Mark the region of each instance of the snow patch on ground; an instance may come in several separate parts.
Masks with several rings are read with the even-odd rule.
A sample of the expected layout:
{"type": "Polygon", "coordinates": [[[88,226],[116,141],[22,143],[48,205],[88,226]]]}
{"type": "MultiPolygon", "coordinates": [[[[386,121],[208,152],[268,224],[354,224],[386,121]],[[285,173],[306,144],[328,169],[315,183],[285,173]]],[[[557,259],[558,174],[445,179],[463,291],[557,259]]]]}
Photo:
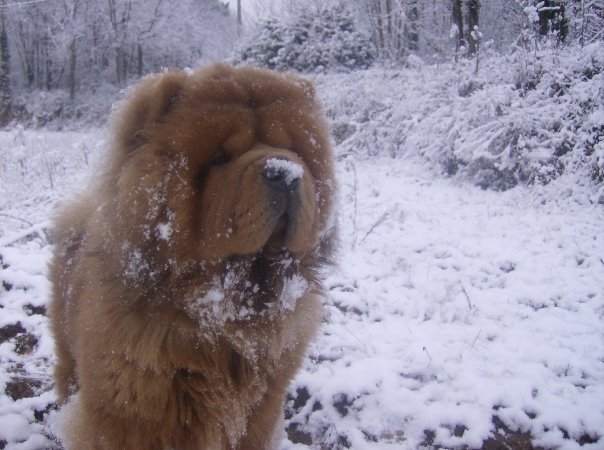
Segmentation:
{"type": "Polygon", "coordinates": [[[56,398],[52,390],[51,369],[54,346],[47,326],[46,307],[50,293],[50,288],[47,278],[47,265],[51,255],[51,248],[46,240],[37,234],[30,234],[22,240],[0,248],[0,443],[4,442],[7,449],[38,449],[53,448],[53,444],[47,435],[44,421],[56,398]]]}

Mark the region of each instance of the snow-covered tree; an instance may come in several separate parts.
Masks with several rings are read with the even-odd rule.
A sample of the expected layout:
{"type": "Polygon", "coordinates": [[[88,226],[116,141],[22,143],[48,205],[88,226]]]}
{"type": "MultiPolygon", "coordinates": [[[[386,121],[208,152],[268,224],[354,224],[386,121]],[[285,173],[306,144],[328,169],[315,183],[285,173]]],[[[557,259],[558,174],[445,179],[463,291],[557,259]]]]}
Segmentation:
{"type": "Polygon", "coordinates": [[[378,55],[381,59],[402,62],[411,54],[432,58],[448,57],[452,54],[458,55],[461,48],[466,49],[466,54],[473,54],[476,50],[476,41],[473,36],[478,23],[481,2],[477,0],[436,0],[432,2],[423,2],[416,0],[353,0],[357,13],[369,31],[378,55]]]}
{"type": "Polygon", "coordinates": [[[604,0],[571,0],[568,5],[569,15],[569,33],[578,40],[583,46],[593,42],[604,40],[604,0]]]}
{"type": "Polygon", "coordinates": [[[467,24],[467,32],[466,39],[468,43],[468,54],[473,55],[477,52],[478,48],[479,37],[478,33],[479,15],[481,5],[480,0],[467,0],[466,4],[467,24]]]}
{"type": "Polygon", "coordinates": [[[542,36],[547,36],[554,33],[560,41],[565,41],[568,34],[568,20],[566,16],[566,0],[542,0],[536,5],[538,16],[538,22],[539,34],[542,36]]]}
{"type": "MultiPolygon", "coordinates": [[[[407,37],[405,34],[405,28],[407,24],[407,10],[405,1],[397,0],[357,0],[356,4],[362,14],[366,19],[371,34],[371,38],[379,57],[383,59],[398,60],[402,60],[408,53],[408,48],[407,37]]],[[[414,2],[415,7],[418,2],[414,2]]],[[[416,36],[414,41],[417,42],[416,36]]]]}
{"type": "Polygon", "coordinates": [[[261,21],[255,32],[241,42],[234,56],[235,62],[248,63],[279,70],[293,69],[300,71],[310,71],[330,69],[345,70],[368,67],[374,60],[373,47],[368,37],[358,29],[352,14],[342,2],[329,6],[319,5],[306,9],[296,9],[283,18],[269,18],[261,21]]]}
{"type": "Polygon", "coordinates": [[[502,52],[507,52],[510,48],[518,39],[525,27],[527,22],[526,16],[521,5],[514,0],[490,0],[481,2],[480,29],[483,34],[483,40],[489,42],[492,49],[502,52]]]}
{"type": "Polygon", "coordinates": [[[466,54],[472,56],[477,52],[479,39],[478,33],[479,13],[481,6],[480,0],[466,0],[465,5],[462,0],[452,0],[452,25],[450,35],[455,43],[455,55],[457,56],[462,48],[466,48],[466,54]]]}
{"type": "Polygon", "coordinates": [[[409,0],[407,6],[407,22],[405,30],[405,35],[409,52],[418,52],[419,48],[420,16],[420,4],[419,0],[409,0]]]}
{"type": "Polygon", "coordinates": [[[452,0],[452,19],[453,23],[452,28],[451,37],[455,39],[456,51],[456,55],[460,49],[464,44],[464,28],[463,11],[463,7],[462,0],[452,0]]]}
{"type": "Polygon", "coordinates": [[[57,0],[52,2],[19,2],[8,4],[3,9],[6,18],[9,49],[14,56],[11,63],[12,84],[18,88],[33,89],[66,89],[72,97],[81,89],[107,82],[122,86],[134,78],[163,67],[190,66],[204,60],[226,57],[232,49],[236,38],[237,26],[235,17],[231,17],[226,3],[219,0],[182,0],[175,2],[164,0],[57,0]]]}

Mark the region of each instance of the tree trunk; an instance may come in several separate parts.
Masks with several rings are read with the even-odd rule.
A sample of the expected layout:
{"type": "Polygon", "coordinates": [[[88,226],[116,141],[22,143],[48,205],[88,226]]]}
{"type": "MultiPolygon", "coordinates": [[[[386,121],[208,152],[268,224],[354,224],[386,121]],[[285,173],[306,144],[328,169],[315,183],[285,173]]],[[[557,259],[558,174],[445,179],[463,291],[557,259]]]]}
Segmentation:
{"type": "Polygon", "coordinates": [[[549,26],[552,15],[550,10],[551,4],[550,0],[543,0],[543,6],[538,10],[539,22],[539,34],[542,36],[546,36],[549,34],[550,28],[549,26]]]}
{"type": "Polygon", "coordinates": [[[5,124],[9,122],[11,118],[11,108],[12,108],[10,84],[10,59],[7,34],[6,30],[4,0],[0,0],[0,5],[0,124],[5,124]]]}
{"type": "Polygon", "coordinates": [[[127,67],[125,43],[126,30],[130,25],[130,12],[132,4],[131,1],[126,2],[124,6],[124,10],[121,15],[118,15],[116,0],[108,0],[108,11],[115,44],[114,53],[115,51],[115,64],[116,82],[118,86],[123,86],[127,77],[127,67]]]}
{"type": "Polygon", "coordinates": [[[372,33],[374,37],[375,41],[375,45],[378,51],[379,56],[384,57],[386,44],[385,43],[384,27],[382,13],[381,9],[380,0],[371,0],[370,5],[368,8],[370,16],[374,22],[373,27],[372,33]]]}
{"type": "Polygon", "coordinates": [[[463,44],[463,39],[464,35],[463,28],[463,21],[462,0],[453,0],[452,11],[452,20],[453,24],[457,27],[456,46],[456,59],[459,51],[463,44]]]}
{"type": "Polygon", "coordinates": [[[539,34],[542,36],[547,36],[551,33],[556,33],[558,40],[564,42],[568,34],[569,29],[568,28],[569,22],[566,16],[566,9],[564,0],[544,0],[543,6],[541,8],[538,12],[539,18],[539,34]]]}
{"type": "Polygon", "coordinates": [[[382,56],[386,55],[385,54],[386,44],[386,39],[383,20],[381,8],[377,7],[376,10],[376,16],[378,28],[378,38],[379,46],[382,56]]]}
{"type": "Polygon", "coordinates": [[[125,69],[125,62],[124,51],[121,43],[116,46],[115,52],[116,76],[117,85],[121,87],[123,86],[126,78],[125,69]]]}
{"type": "Polygon", "coordinates": [[[420,18],[418,4],[418,0],[411,0],[408,6],[407,17],[408,24],[407,31],[407,43],[409,51],[413,52],[417,52],[419,49],[419,22],[420,18]]]}
{"type": "Polygon", "coordinates": [[[141,43],[137,44],[137,70],[138,78],[141,78],[143,74],[143,51],[141,43]]]}
{"type": "Polygon", "coordinates": [[[68,74],[69,96],[71,101],[73,101],[75,97],[76,73],[76,40],[74,37],[69,44],[69,70],[68,74]]]}
{"type": "Polygon", "coordinates": [[[70,13],[71,40],[69,41],[68,52],[68,73],[67,75],[70,100],[73,101],[75,98],[76,86],[77,52],[78,28],[76,24],[78,16],[78,9],[80,5],[80,0],[72,0],[68,4],[68,6],[70,13]]]}
{"type": "Polygon", "coordinates": [[[479,14],[480,6],[480,0],[468,0],[466,6],[467,4],[467,33],[468,51],[468,55],[471,56],[475,55],[478,49],[478,39],[474,32],[478,32],[479,14]]]}

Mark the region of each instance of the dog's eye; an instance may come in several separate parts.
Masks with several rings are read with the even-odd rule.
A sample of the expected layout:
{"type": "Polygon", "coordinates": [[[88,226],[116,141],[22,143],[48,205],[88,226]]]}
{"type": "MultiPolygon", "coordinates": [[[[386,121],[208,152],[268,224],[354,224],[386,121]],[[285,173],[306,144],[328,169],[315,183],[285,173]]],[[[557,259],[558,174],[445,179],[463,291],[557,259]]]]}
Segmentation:
{"type": "Polygon", "coordinates": [[[228,157],[224,151],[220,151],[211,162],[212,165],[223,165],[227,163],[228,161],[228,157]]]}

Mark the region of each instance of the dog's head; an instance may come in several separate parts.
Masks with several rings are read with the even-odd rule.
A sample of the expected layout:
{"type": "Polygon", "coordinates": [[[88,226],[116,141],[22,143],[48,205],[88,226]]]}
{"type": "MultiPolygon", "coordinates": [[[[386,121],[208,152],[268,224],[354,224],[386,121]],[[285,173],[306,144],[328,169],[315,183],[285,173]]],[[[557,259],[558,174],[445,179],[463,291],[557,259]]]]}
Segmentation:
{"type": "Polygon", "coordinates": [[[329,232],[334,186],[334,168],[327,127],[311,83],[299,77],[252,68],[236,68],[218,64],[196,71],[167,73],[148,77],[135,87],[116,118],[114,151],[108,180],[119,229],[112,232],[125,234],[119,253],[131,253],[134,246],[147,261],[182,263],[193,260],[215,262],[239,255],[290,253],[298,258],[316,252],[329,232]]]}

